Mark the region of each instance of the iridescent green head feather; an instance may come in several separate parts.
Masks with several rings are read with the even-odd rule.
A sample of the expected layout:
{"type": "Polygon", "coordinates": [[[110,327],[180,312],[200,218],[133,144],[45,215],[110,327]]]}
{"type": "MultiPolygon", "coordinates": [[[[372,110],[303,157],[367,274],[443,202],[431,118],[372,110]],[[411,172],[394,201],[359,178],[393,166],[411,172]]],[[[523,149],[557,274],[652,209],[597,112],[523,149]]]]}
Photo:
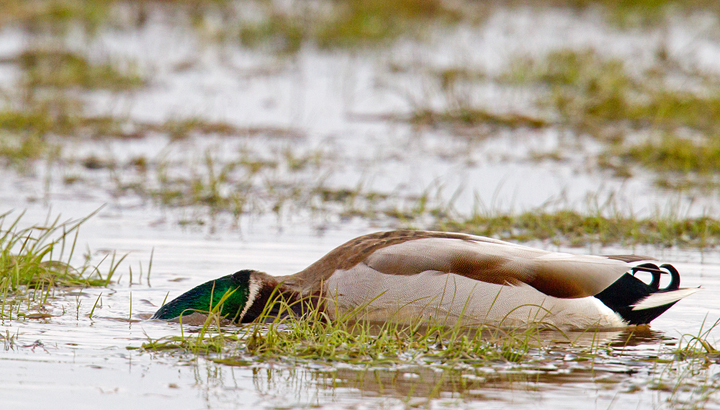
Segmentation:
{"type": "Polygon", "coordinates": [[[175,319],[181,316],[187,316],[196,312],[203,314],[211,312],[219,312],[221,316],[234,321],[240,322],[255,296],[251,289],[251,276],[254,271],[250,270],[243,270],[230,275],[206,282],[192,289],[164,305],[153,315],[152,319],[169,320],[175,319]]]}

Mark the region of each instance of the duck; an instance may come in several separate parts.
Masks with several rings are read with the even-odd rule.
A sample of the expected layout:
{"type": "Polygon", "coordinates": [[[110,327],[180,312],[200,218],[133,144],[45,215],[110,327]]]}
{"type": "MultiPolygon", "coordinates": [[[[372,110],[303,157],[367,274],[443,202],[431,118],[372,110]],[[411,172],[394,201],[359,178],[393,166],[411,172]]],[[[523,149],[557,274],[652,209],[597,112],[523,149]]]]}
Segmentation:
{"type": "Polygon", "coordinates": [[[309,308],[320,309],[324,317],[333,320],[352,314],[354,319],[405,324],[424,322],[429,324],[479,326],[516,327],[539,325],[570,330],[623,328],[627,326],[648,324],[683,298],[695,292],[699,288],[680,288],[680,274],[671,264],[657,265],[653,258],[634,255],[587,255],[548,251],[491,238],[461,233],[409,230],[396,230],[363,235],[342,244],[303,270],[291,275],[273,276],[260,271],[245,269],[199,285],[160,307],[151,319],[177,321],[185,317],[207,314],[214,308],[221,316],[238,324],[247,323],[280,313],[279,300],[287,302],[285,312],[302,314],[309,308]],[[661,275],[670,275],[670,283],[660,287],[661,275]],[[642,280],[649,273],[649,283],[642,280]]]}

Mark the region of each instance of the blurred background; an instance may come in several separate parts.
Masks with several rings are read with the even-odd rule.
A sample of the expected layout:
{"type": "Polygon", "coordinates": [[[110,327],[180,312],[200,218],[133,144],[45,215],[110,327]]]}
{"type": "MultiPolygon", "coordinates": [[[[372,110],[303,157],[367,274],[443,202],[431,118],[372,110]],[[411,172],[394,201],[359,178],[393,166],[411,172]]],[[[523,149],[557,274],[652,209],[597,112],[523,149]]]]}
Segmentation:
{"type": "Polygon", "coordinates": [[[720,167],[720,6],[714,1],[615,0],[521,1],[408,0],[248,1],[199,0],[155,1],[73,0],[24,1],[4,0],[0,17],[0,198],[7,208],[52,207],[56,212],[86,214],[106,203],[106,213],[139,212],[148,226],[179,225],[211,234],[256,226],[279,233],[291,227],[321,234],[329,229],[419,228],[458,230],[516,240],[539,239],[565,245],[601,243],[710,246],[720,238],[717,171],[720,167]]]}
{"type": "MultiPolygon", "coordinates": [[[[184,408],[516,408],[720,408],[717,359],[720,276],[720,37],[720,3],[715,0],[549,0],[543,1],[389,0],[0,0],[0,346],[0,407],[73,409],[184,408]],[[546,333],[548,347],[517,356],[513,348],[488,361],[465,358],[428,360],[416,351],[357,361],[354,354],[343,360],[256,356],[239,342],[216,345],[219,351],[197,350],[205,332],[147,319],[163,303],[198,284],[247,267],[281,275],[297,272],[348,239],[371,232],[397,227],[471,232],[548,249],[583,253],[648,255],[674,264],[682,274],[683,286],[704,288],[653,322],[653,331],[589,333],[591,350],[546,333]],[[90,217],[83,225],[62,222],[90,217]]],[[[231,326],[220,332],[220,340],[242,330],[231,326]]]]}

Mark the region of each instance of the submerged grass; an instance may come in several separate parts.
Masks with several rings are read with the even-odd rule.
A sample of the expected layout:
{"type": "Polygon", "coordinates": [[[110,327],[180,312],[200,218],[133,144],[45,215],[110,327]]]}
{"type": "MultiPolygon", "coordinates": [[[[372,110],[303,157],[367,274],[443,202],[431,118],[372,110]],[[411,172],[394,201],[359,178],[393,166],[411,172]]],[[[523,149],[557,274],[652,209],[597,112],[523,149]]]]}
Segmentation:
{"type": "Polygon", "coordinates": [[[459,360],[520,362],[530,350],[543,348],[542,338],[538,336],[542,331],[538,325],[529,325],[526,329],[470,328],[459,325],[447,327],[432,321],[417,320],[414,324],[381,323],[371,322],[362,319],[362,308],[342,315],[335,314],[332,320],[325,311],[308,299],[287,304],[281,297],[271,298],[262,315],[252,324],[245,326],[235,333],[229,334],[221,327],[224,318],[220,317],[221,305],[215,306],[207,313],[207,318],[195,335],[185,335],[149,341],[141,346],[147,350],[187,350],[197,354],[222,353],[221,357],[212,357],[216,361],[231,365],[246,363],[250,356],[254,360],[269,360],[282,359],[294,362],[307,362],[317,360],[365,365],[370,364],[416,361],[448,361],[459,360]],[[304,314],[297,316],[298,304],[303,305],[304,314]]]}
{"type": "Polygon", "coordinates": [[[454,202],[461,192],[456,190],[448,200],[441,187],[430,186],[422,195],[405,197],[366,190],[361,180],[354,188],[331,188],[318,181],[329,160],[321,151],[298,152],[289,149],[271,157],[261,157],[244,150],[238,158],[221,160],[218,155],[209,149],[191,170],[160,163],[155,169],[157,184],[143,183],[132,188],[134,194],[153,198],[162,205],[176,207],[202,206],[211,213],[228,212],[236,218],[273,212],[279,216],[288,213],[318,215],[319,219],[331,215],[343,218],[358,218],[380,222],[387,226],[422,227],[445,231],[459,231],[514,241],[549,240],[561,245],[582,246],[591,243],[609,244],[671,246],[709,248],[720,245],[720,220],[710,215],[692,217],[658,211],[650,216],[638,217],[625,211],[611,198],[600,207],[589,204],[587,212],[563,206],[552,209],[545,206],[520,212],[483,212],[480,205],[471,214],[462,214],[455,211],[454,202]]]}
{"type": "Polygon", "coordinates": [[[659,351],[651,348],[644,354],[633,347],[647,343],[652,334],[646,327],[630,328],[626,331],[607,334],[595,331],[567,333],[530,326],[525,328],[505,329],[482,327],[444,326],[420,321],[410,325],[366,322],[355,311],[330,320],[322,310],[311,308],[302,316],[282,316],[284,310],[293,310],[285,304],[279,309],[266,307],[265,312],[256,322],[236,328],[221,327],[220,306],[214,307],[201,327],[195,329],[193,333],[147,341],[141,346],[142,350],[180,352],[203,356],[221,365],[255,367],[267,363],[295,368],[301,366],[333,372],[331,386],[364,377],[365,371],[373,374],[364,389],[382,392],[382,385],[399,389],[408,397],[434,398],[441,391],[465,391],[467,387],[512,389],[515,383],[597,383],[601,384],[640,383],[632,392],[642,389],[665,391],[671,402],[705,403],[719,391],[713,384],[712,369],[716,368],[717,352],[708,338],[716,323],[708,329],[701,328],[697,335],[683,336],[674,346],[664,342],[659,351]],[[640,381],[632,375],[639,371],[648,379],[640,381]],[[691,398],[679,398],[675,392],[691,393],[691,398]],[[628,371],[618,371],[618,366],[626,366],[628,371]],[[439,379],[428,374],[443,374],[439,379]],[[401,381],[408,377],[416,382],[401,381]],[[432,379],[431,385],[420,387],[432,379]],[[414,386],[405,392],[408,383],[414,386]]]}

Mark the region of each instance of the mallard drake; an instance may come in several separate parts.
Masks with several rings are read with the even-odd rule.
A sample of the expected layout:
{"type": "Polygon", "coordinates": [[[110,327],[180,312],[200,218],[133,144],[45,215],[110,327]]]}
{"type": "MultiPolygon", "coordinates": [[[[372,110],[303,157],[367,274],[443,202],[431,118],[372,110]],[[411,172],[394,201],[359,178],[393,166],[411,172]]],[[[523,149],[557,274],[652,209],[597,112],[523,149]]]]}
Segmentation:
{"type": "Polygon", "coordinates": [[[331,320],[353,310],[365,320],[415,323],[419,320],[451,325],[455,323],[515,327],[534,323],[570,329],[612,328],[649,323],[681,299],[695,292],[696,288],[680,288],[680,275],[672,265],[665,264],[658,266],[644,257],[632,255],[591,256],[545,251],[490,238],[457,233],[406,230],[375,233],[359,237],[339,246],[305,269],[293,275],[275,277],[255,270],[243,270],[200,285],[164,305],[154,314],[153,319],[171,320],[196,312],[205,313],[222,302],[220,314],[238,323],[251,322],[261,315],[269,301],[280,295],[286,301],[304,300],[323,310],[331,320]],[[648,272],[652,279],[649,284],[636,277],[636,272],[648,272]],[[661,274],[670,274],[670,283],[664,288],[659,287],[661,274]]]}

